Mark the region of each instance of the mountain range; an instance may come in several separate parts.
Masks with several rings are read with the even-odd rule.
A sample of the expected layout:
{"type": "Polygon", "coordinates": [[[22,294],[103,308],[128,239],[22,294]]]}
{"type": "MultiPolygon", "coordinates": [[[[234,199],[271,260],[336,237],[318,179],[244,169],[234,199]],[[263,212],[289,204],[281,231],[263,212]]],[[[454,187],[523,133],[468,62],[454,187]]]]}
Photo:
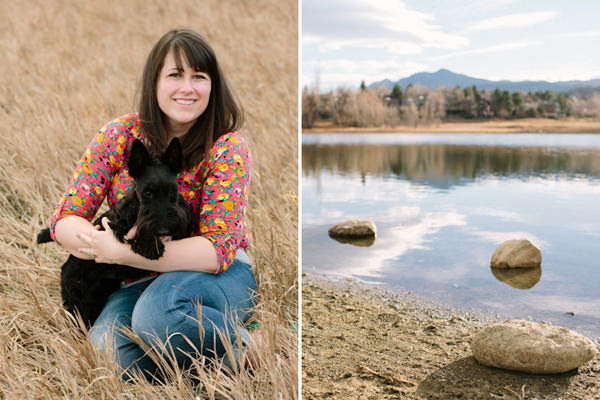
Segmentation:
{"type": "Polygon", "coordinates": [[[521,81],[517,82],[508,80],[494,81],[476,78],[461,74],[455,73],[446,69],[441,69],[434,73],[426,72],[421,72],[399,80],[395,82],[387,79],[370,84],[368,88],[375,88],[382,85],[391,90],[395,84],[398,84],[404,91],[409,84],[419,84],[431,89],[436,89],[443,86],[453,88],[458,85],[462,88],[470,86],[476,85],[479,90],[493,90],[497,88],[511,92],[518,91],[534,92],[539,91],[568,92],[576,89],[587,88],[600,88],[600,79],[595,79],[584,81],[577,80],[557,82],[539,81],[521,81]]]}

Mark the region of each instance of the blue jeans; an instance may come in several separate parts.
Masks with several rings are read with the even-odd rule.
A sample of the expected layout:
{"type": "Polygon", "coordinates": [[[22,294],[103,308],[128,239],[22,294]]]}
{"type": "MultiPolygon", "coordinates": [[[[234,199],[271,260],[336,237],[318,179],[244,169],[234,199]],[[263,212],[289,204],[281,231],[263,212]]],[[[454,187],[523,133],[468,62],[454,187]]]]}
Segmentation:
{"type": "Polygon", "coordinates": [[[225,272],[217,275],[199,272],[182,271],[165,273],[153,279],[122,288],[111,295],[91,330],[90,336],[97,349],[106,351],[111,343],[125,379],[132,378],[130,372],[140,371],[149,379],[156,377],[158,370],[157,366],[140,346],[123,331],[134,330],[148,346],[152,346],[160,353],[163,348],[172,353],[180,366],[184,366],[199,353],[213,358],[225,355],[224,339],[236,344],[236,332],[246,344],[249,338],[247,331],[238,324],[248,320],[257,289],[255,278],[250,265],[236,259],[225,272]]]}

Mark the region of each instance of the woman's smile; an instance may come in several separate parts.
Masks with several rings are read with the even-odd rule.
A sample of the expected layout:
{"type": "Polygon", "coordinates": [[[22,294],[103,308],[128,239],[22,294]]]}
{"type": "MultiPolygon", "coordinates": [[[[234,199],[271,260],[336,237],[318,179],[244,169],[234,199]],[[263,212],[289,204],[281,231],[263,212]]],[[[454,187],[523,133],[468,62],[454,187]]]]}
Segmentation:
{"type": "Polygon", "coordinates": [[[175,102],[182,105],[191,105],[195,103],[196,101],[197,100],[187,99],[175,99],[175,102]]]}

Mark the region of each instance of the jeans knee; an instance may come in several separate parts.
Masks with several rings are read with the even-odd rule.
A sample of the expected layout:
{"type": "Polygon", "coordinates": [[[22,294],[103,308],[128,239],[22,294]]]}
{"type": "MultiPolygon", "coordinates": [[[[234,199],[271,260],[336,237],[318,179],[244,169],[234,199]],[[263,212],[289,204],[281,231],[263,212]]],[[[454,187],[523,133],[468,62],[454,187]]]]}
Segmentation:
{"type": "Polygon", "coordinates": [[[138,335],[149,345],[153,345],[157,343],[165,342],[169,327],[173,324],[172,317],[173,311],[170,310],[165,301],[155,301],[149,296],[142,296],[137,302],[132,314],[131,326],[133,331],[138,335]]]}
{"type": "MultiPolygon", "coordinates": [[[[156,282],[146,289],[137,301],[132,314],[132,329],[144,339],[150,335],[156,335],[160,340],[165,340],[168,333],[173,333],[190,319],[197,317],[196,308],[198,301],[186,291],[169,281],[157,278],[156,282]]],[[[202,294],[202,289],[198,291],[202,294]]]]}
{"type": "Polygon", "coordinates": [[[100,325],[94,325],[90,332],[90,339],[97,351],[104,354],[116,362],[120,365],[120,371],[123,375],[124,379],[129,380],[132,372],[140,370],[145,374],[154,372],[156,368],[154,364],[145,353],[145,352],[134,340],[127,331],[123,331],[124,327],[100,325]]]}

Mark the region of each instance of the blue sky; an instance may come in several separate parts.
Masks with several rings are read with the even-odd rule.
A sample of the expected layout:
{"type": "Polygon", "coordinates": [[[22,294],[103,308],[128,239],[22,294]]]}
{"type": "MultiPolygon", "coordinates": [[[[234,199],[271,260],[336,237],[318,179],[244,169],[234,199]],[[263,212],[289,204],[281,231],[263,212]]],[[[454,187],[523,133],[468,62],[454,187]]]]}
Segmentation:
{"type": "Polygon", "coordinates": [[[555,81],[600,78],[600,1],[577,1],[536,0],[526,1],[504,0],[477,1],[393,0],[302,0],[302,86],[314,87],[318,75],[321,91],[339,87],[358,87],[362,79],[368,84],[385,78],[397,80],[418,72],[434,72],[442,68],[479,78],[495,80],[542,80],[555,81]]]}

